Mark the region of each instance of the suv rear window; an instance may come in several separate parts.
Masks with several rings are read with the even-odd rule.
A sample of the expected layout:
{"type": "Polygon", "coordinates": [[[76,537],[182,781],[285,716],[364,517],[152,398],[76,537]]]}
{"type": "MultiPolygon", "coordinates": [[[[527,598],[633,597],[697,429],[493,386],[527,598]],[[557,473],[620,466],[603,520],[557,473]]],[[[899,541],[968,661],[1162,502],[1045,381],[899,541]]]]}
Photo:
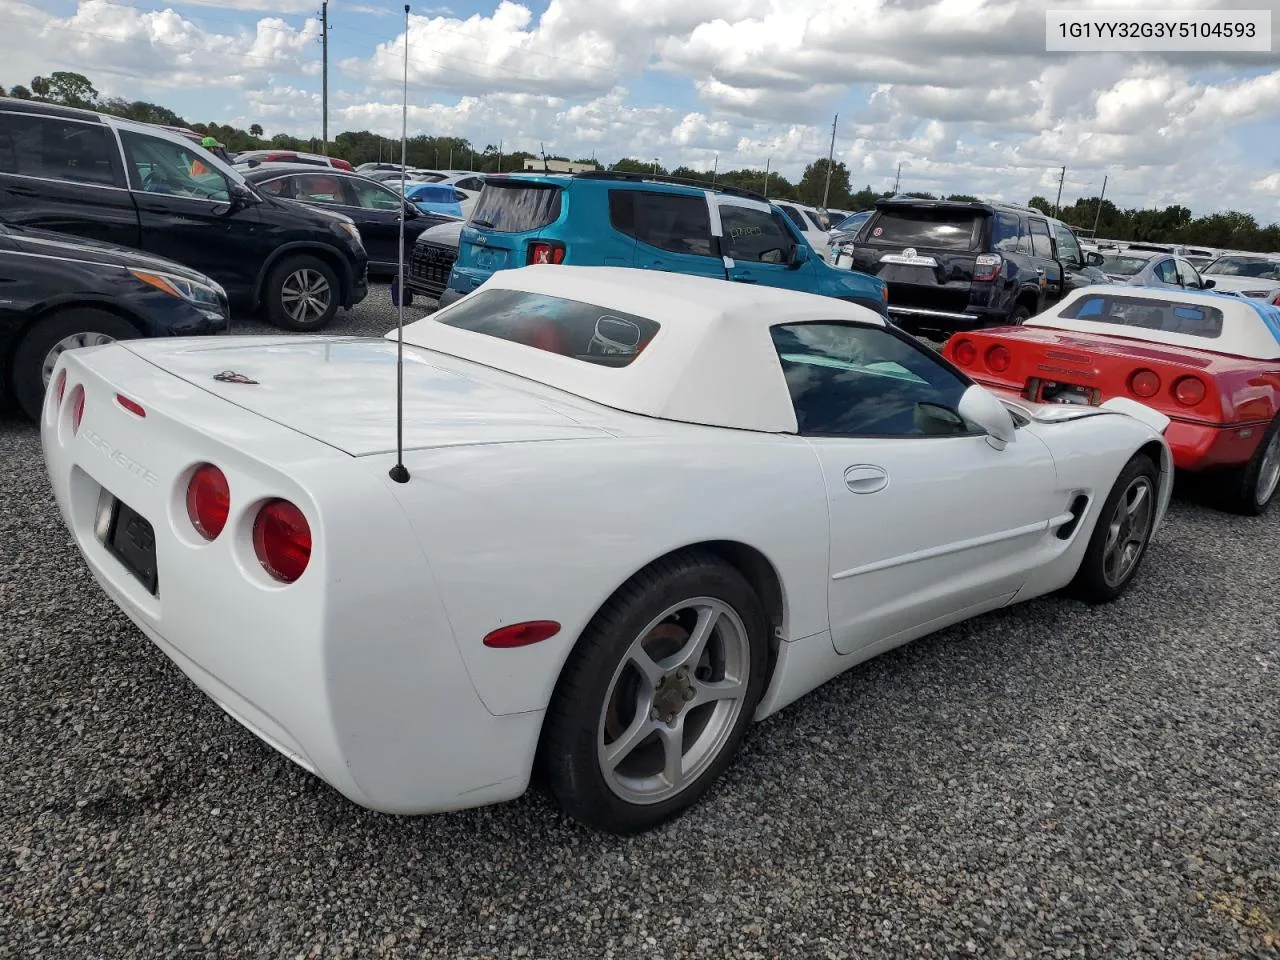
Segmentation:
{"type": "Polygon", "coordinates": [[[881,210],[866,236],[873,243],[927,248],[971,251],[977,249],[980,243],[985,215],[980,211],[919,208],[881,210]]]}
{"type": "Polygon", "coordinates": [[[661,327],[656,321],[584,302],[528,292],[505,290],[478,290],[437,316],[438,322],[601,366],[626,367],[641,353],[661,327]]]}
{"type": "Polygon", "coordinates": [[[1173,303],[1163,300],[1121,295],[1099,294],[1082,298],[1064,309],[1060,315],[1064,317],[1207,338],[1218,338],[1222,333],[1223,315],[1219,309],[1208,305],[1196,305],[1173,303]]]}
{"type": "Polygon", "coordinates": [[[505,184],[486,182],[472,214],[471,224],[497,232],[520,233],[536,230],[553,223],[560,216],[562,191],[558,186],[542,184],[521,183],[505,184]]]}

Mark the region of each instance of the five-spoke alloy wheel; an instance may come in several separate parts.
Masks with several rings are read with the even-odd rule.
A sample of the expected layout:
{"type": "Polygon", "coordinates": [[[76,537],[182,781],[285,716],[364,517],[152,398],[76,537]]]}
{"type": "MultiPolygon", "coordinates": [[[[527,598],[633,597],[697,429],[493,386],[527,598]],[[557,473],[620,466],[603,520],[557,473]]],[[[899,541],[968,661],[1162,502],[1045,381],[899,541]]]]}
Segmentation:
{"type": "Polygon", "coordinates": [[[568,814],[589,825],[616,833],[633,833],[660,825],[699,800],[731,762],[764,691],[768,656],[768,623],[761,601],[742,573],[713,554],[691,549],[653,563],[619,588],[588,625],[562,671],[545,724],[539,762],[551,794],[568,814]]]}
{"type": "Polygon", "coordinates": [[[1153,533],[1158,509],[1159,473],[1157,466],[1147,455],[1140,453],[1130,459],[1118,477],[1100,511],[1080,566],[1067,592],[1089,603],[1105,603],[1115,599],[1125,591],[1137,574],[1153,533]]]}

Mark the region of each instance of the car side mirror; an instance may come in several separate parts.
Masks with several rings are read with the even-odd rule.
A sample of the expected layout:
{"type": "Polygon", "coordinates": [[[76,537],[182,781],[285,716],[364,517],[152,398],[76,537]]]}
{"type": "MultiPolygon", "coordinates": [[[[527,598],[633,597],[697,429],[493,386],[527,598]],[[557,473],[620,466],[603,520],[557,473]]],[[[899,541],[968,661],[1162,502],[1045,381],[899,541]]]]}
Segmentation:
{"type": "Polygon", "coordinates": [[[806,244],[798,243],[794,245],[789,265],[793,269],[797,268],[810,261],[811,257],[811,250],[806,244]]]}
{"type": "Polygon", "coordinates": [[[232,182],[229,186],[230,211],[242,209],[259,201],[257,197],[252,190],[241,184],[232,182]]]}
{"type": "Polygon", "coordinates": [[[978,385],[973,385],[964,392],[957,407],[958,414],[965,420],[982,429],[987,435],[987,441],[995,450],[1003,450],[1008,444],[1016,439],[1016,425],[1010,412],[993,393],[978,385]]]}
{"type": "Polygon", "coordinates": [[[1211,279],[1202,279],[1202,289],[1213,289],[1216,285],[1216,281],[1211,279]]]}
{"type": "Polygon", "coordinates": [[[1105,261],[1103,255],[1097,252],[1088,252],[1085,256],[1085,261],[1088,266],[1100,267],[1105,261]]]}

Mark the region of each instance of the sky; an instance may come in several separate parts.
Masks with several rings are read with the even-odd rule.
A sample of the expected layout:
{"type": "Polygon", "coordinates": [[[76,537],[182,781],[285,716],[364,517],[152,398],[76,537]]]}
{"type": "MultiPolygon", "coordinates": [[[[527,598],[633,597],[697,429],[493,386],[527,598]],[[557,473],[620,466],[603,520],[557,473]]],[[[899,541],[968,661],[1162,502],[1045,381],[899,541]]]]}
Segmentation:
{"type": "MultiPolygon", "coordinates": [[[[1046,8],[1267,9],[1280,32],[1280,0],[1126,2],[1009,0],[450,0],[444,6],[413,4],[409,20],[409,134],[464,136],[476,144],[579,157],[656,159],[665,167],[773,168],[796,180],[807,162],[827,154],[836,115],[835,155],[849,166],[853,188],[891,189],[901,163],[901,189],[970,194],[1022,203],[1037,193],[1054,200],[1064,164],[1063,203],[1101,191],[1123,208],[1183,204],[1199,215],[1227,209],[1248,210],[1263,224],[1280,221],[1280,58],[1274,53],[1046,53],[1046,8]]],[[[192,121],[261,125],[266,131],[318,137],[321,129],[320,0],[0,0],[0,84],[7,87],[62,68],[85,73],[101,93],[162,103],[192,121]]],[[[382,0],[330,0],[329,134],[356,128],[399,137],[405,42],[404,4],[382,0]]]]}

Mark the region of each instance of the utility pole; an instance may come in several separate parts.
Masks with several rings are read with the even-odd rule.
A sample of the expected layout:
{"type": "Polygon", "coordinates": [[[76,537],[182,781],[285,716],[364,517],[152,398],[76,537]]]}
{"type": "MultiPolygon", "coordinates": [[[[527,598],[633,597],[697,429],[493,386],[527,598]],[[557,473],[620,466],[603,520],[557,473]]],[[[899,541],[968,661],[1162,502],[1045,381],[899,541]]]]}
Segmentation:
{"type": "Polygon", "coordinates": [[[327,14],[328,0],[322,0],[321,15],[322,34],[321,38],[322,48],[322,132],[323,146],[322,153],[328,156],[328,47],[329,25],[327,14]]]}
{"type": "Polygon", "coordinates": [[[1060,203],[1065,177],[1066,166],[1064,165],[1061,169],[1059,188],[1054,207],[1054,217],[1056,218],[1059,214],[1060,203]]]}
{"type": "Polygon", "coordinates": [[[718,153],[716,153],[715,156],[713,168],[713,175],[712,184],[715,185],[717,177],[718,171],[718,153]]]}
{"type": "Polygon", "coordinates": [[[834,147],[838,118],[838,114],[836,114],[833,119],[832,133],[826,175],[826,180],[823,197],[822,209],[826,210],[827,206],[832,170],[834,147]]]}
{"type": "Polygon", "coordinates": [[[503,140],[500,140],[498,155],[498,160],[497,173],[502,173],[503,140]]]}
{"type": "Polygon", "coordinates": [[[770,171],[771,157],[767,159],[765,175],[763,196],[767,199],[768,193],[768,188],[770,171]]]}
{"type": "Polygon", "coordinates": [[[897,168],[897,173],[895,177],[895,183],[893,193],[896,196],[899,190],[900,181],[901,165],[901,161],[897,168]]]}
{"type": "Polygon", "coordinates": [[[1103,200],[1105,197],[1105,192],[1108,178],[1104,175],[1104,180],[1100,197],[1099,197],[1095,214],[1095,219],[1093,227],[1093,239],[1096,239],[1097,232],[1103,200]]]}

